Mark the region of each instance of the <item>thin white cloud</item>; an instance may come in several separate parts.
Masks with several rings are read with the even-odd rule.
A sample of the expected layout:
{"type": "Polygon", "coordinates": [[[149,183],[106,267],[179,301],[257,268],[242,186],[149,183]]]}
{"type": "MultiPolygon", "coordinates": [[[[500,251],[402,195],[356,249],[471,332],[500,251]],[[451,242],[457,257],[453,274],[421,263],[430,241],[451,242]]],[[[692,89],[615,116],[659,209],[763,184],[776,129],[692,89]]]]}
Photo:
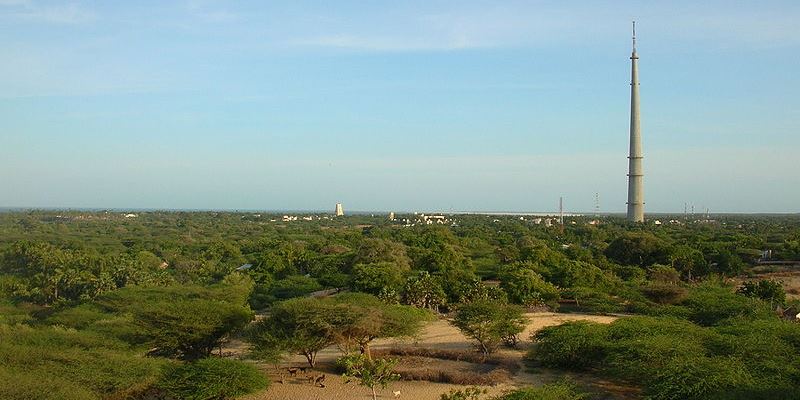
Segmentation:
{"type": "Polygon", "coordinates": [[[186,2],[186,8],[190,15],[205,22],[221,23],[232,22],[238,20],[238,14],[226,9],[221,8],[215,1],[207,0],[191,0],[186,2]]]}
{"type": "Polygon", "coordinates": [[[426,9],[384,10],[355,17],[344,14],[331,16],[327,22],[316,26],[299,23],[295,26],[287,23],[286,32],[295,32],[296,37],[287,39],[286,44],[293,46],[323,47],[372,51],[412,51],[515,47],[521,46],[593,44],[609,38],[626,34],[631,18],[640,20],[643,40],[673,42],[706,40],[710,47],[727,48],[731,47],[760,48],[800,44],[800,31],[794,28],[799,10],[764,7],[715,8],[714,6],[661,4],[633,5],[623,14],[620,10],[625,8],[590,3],[578,7],[537,3],[507,4],[490,3],[483,6],[471,6],[467,4],[457,9],[426,9]]]}
{"type": "Polygon", "coordinates": [[[26,0],[0,0],[0,7],[4,7],[0,11],[0,15],[16,19],[59,24],[78,24],[90,22],[96,19],[96,14],[92,11],[86,9],[79,5],[74,3],[54,5],[43,5],[26,0]]]}

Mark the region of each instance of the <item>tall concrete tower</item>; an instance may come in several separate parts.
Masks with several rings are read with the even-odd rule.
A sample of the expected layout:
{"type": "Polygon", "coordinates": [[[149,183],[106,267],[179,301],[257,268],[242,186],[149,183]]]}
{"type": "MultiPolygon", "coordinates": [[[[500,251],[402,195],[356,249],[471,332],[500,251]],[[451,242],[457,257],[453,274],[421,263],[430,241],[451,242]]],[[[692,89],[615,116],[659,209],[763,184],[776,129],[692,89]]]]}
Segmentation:
{"type": "Polygon", "coordinates": [[[631,58],[631,101],[630,124],[630,137],[628,187],[627,216],[628,220],[634,222],[644,222],[644,199],[642,159],[643,159],[641,140],[639,99],[638,58],[635,45],[635,22],[633,22],[633,44],[631,58]]]}

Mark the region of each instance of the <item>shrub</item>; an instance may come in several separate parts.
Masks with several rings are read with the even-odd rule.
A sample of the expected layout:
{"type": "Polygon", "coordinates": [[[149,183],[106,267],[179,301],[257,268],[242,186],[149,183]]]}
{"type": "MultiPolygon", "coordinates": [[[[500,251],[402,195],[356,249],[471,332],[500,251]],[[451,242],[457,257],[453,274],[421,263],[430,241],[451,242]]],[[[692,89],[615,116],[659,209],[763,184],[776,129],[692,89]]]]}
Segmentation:
{"type": "Polygon", "coordinates": [[[451,389],[448,393],[440,395],[440,400],[479,400],[480,396],[487,393],[487,389],[483,389],[478,387],[468,387],[464,389],[451,389]]]}
{"type": "Polygon", "coordinates": [[[580,370],[592,368],[605,358],[608,333],[606,325],[584,321],[568,322],[559,326],[547,327],[532,335],[532,340],[538,344],[532,349],[529,358],[535,359],[546,366],[564,368],[571,368],[580,370]]]}
{"type": "Polygon", "coordinates": [[[758,300],[735,294],[731,288],[714,283],[705,283],[692,290],[683,304],[690,310],[690,319],[700,325],[711,326],[729,318],[741,317],[749,319],[770,318],[774,317],[767,307],[758,300]]]}
{"type": "Polygon", "coordinates": [[[586,399],[588,395],[579,391],[575,384],[567,381],[564,381],[536,387],[518,389],[505,393],[494,400],[579,400],[586,399]]]}
{"type": "Polygon", "coordinates": [[[94,393],[78,384],[56,376],[49,376],[45,379],[37,373],[27,373],[16,371],[10,371],[0,366],[0,397],[4,400],[89,400],[100,399],[99,395],[94,393]]]}
{"type": "Polygon", "coordinates": [[[322,286],[313,278],[300,275],[291,275],[283,279],[274,282],[271,287],[269,292],[273,298],[281,300],[303,296],[312,292],[322,289],[322,286]]]}
{"type": "Polygon", "coordinates": [[[655,375],[647,391],[654,400],[681,400],[704,399],[716,397],[733,388],[752,385],[752,378],[749,374],[740,360],[718,357],[713,358],[697,356],[695,357],[680,357],[668,362],[663,369],[653,371],[655,375]]]}
{"type": "MultiPolygon", "coordinates": [[[[68,398],[72,392],[94,394],[83,398],[118,396],[150,384],[158,374],[163,361],[156,359],[142,357],[129,350],[127,344],[92,332],[84,332],[58,327],[31,327],[20,325],[10,327],[0,325],[0,364],[7,374],[18,375],[24,384],[16,388],[7,387],[2,390],[12,393],[38,393],[51,386],[51,382],[70,382],[65,387],[63,397],[68,398]],[[38,377],[38,381],[26,377],[38,377]]],[[[14,398],[10,394],[1,398],[14,398]]],[[[31,394],[28,398],[39,398],[31,394]]]]}
{"type": "Polygon", "coordinates": [[[643,294],[653,301],[660,304],[675,304],[685,299],[688,293],[687,289],[684,288],[675,284],[661,282],[657,281],[658,282],[652,282],[642,287],[643,294]]]}
{"type": "Polygon", "coordinates": [[[207,358],[202,360],[181,364],[174,364],[167,368],[162,378],[155,386],[175,398],[185,400],[206,400],[229,399],[269,387],[269,382],[265,375],[253,366],[240,361],[218,358],[207,358]]]}
{"type": "Polygon", "coordinates": [[[5,302],[0,298],[0,324],[6,324],[11,325],[28,323],[33,320],[30,311],[20,306],[5,302]]]}
{"type": "Polygon", "coordinates": [[[761,280],[756,282],[745,282],[742,287],[737,290],[737,293],[750,297],[758,298],[773,304],[781,305],[785,303],[786,299],[786,294],[781,283],[782,282],[771,280],[761,280]]]}
{"type": "Polygon", "coordinates": [[[604,313],[617,313],[626,310],[621,299],[616,298],[604,291],[599,290],[595,288],[583,287],[576,287],[567,290],[563,293],[563,297],[572,298],[576,301],[576,305],[577,309],[593,312],[604,313]]]}
{"type": "Polygon", "coordinates": [[[510,302],[523,305],[547,305],[554,308],[558,306],[558,300],[560,296],[558,288],[543,279],[541,275],[532,270],[521,266],[512,266],[509,271],[501,275],[501,287],[506,293],[510,302]]]}

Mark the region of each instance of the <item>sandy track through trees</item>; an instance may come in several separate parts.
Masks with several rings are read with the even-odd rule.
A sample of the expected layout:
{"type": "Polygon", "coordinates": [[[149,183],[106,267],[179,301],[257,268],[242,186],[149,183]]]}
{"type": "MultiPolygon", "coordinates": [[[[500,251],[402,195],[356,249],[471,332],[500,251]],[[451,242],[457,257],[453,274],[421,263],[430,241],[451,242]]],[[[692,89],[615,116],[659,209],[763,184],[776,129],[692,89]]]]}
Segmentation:
{"type": "MultiPolygon", "coordinates": [[[[248,400],[290,400],[371,399],[369,389],[359,386],[354,382],[346,383],[340,375],[331,372],[332,365],[341,354],[334,345],[318,353],[319,370],[306,373],[326,373],[328,377],[323,388],[309,384],[306,376],[289,377],[285,370],[292,366],[302,366],[306,362],[302,356],[293,356],[283,363],[278,372],[270,365],[262,365],[263,370],[268,373],[273,383],[267,391],[244,397],[248,400]],[[283,384],[277,382],[280,370],[285,375],[283,384]]],[[[377,340],[372,348],[377,350],[409,346],[414,347],[470,351],[474,350],[470,341],[446,321],[441,319],[429,323],[417,338],[404,340],[392,339],[377,340]]],[[[529,323],[521,336],[523,340],[520,350],[500,349],[502,355],[517,358],[521,361],[529,342],[530,334],[547,326],[557,325],[569,321],[582,320],[609,323],[618,317],[578,314],[540,313],[528,313],[529,323]]],[[[395,398],[393,391],[400,391],[402,399],[438,400],[440,395],[454,388],[462,388],[466,386],[418,381],[400,381],[391,383],[386,389],[380,390],[380,398],[390,399],[395,398]]],[[[528,384],[542,384],[556,379],[556,375],[550,373],[536,374],[521,372],[516,375],[512,381],[488,388],[490,394],[498,394],[505,390],[528,384]]]]}

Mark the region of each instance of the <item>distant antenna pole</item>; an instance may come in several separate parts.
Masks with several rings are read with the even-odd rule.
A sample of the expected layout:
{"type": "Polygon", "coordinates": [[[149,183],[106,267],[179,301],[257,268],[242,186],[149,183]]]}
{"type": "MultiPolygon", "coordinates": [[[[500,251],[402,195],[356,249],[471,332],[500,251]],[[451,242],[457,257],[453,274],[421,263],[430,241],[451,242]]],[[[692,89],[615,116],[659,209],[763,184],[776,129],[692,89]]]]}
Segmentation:
{"type": "Polygon", "coordinates": [[[563,212],[563,197],[560,197],[559,200],[559,221],[563,228],[564,223],[563,212]]]}
{"type": "Polygon", "coordinates": [[[686,201],[684,204],[684,220],[687,220],[688,218],[688,204],[686,201]]]}
{"type": "Polygon", "coordinates": [[[596,192],[594,198],[594,205],[595,217],[598,217],[600,212],[600,204],[599,193],[596,192]]]}

